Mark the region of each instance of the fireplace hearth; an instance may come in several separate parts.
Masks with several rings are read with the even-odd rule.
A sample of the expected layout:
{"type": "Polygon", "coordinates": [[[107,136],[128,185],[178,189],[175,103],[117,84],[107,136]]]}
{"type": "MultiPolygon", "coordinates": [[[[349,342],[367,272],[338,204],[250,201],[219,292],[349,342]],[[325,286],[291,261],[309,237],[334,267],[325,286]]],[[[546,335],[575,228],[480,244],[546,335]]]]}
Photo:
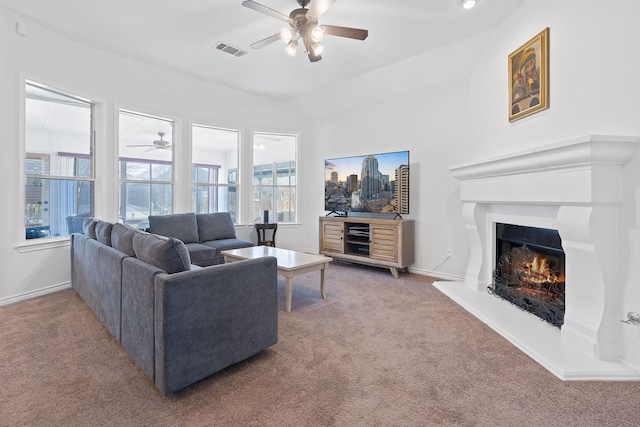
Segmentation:
{"type": "Polygon", "coordinates": [[[493,273],[494,282],[487,287],[489,293],[503,299],[553,325],[560,328],[564,322],[565,304],[565,258],[558,232],[554,230],[499,223],[496,226],[496,266],[493,273]]]}

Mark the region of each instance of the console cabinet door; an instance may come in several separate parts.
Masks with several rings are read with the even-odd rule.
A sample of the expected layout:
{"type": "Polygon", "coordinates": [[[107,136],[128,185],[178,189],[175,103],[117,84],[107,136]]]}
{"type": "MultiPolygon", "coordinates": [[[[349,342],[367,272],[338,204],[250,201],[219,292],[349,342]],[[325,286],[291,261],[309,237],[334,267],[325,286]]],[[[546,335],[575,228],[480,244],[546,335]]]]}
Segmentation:
{"type": "Polygon", "coordinates": [[[344,231],[344,223],[326,222],[322,222],[322,238],[321,251],[343,253],[344,251],[343,237],[344,231]]]}
{"type": "Polygon", "coordinates": [[[370,258],[395,262],[397,261],[398,249],[397,245],[398,241],[397,234],[398,231],[396,226],[391,226],[372,224],[370,230],[370,238],[371,242],[370,249],[370,258]]]}

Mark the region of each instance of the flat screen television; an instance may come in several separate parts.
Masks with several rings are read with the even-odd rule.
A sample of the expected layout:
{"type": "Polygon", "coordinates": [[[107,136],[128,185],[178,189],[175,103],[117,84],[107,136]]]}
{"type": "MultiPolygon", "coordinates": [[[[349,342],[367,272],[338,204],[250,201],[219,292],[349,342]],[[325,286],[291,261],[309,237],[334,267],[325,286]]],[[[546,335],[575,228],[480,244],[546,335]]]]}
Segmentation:
{"type": "Polygon", "coordinates": [[[352,212],[381,213],[400,215],[409,214],[409,183],[410,177],[409,170],[410,160],[409,151],[398,151],[385,153],[329,159],[325,160],[325,211],[339,215],[347,215],[352,212]]]}

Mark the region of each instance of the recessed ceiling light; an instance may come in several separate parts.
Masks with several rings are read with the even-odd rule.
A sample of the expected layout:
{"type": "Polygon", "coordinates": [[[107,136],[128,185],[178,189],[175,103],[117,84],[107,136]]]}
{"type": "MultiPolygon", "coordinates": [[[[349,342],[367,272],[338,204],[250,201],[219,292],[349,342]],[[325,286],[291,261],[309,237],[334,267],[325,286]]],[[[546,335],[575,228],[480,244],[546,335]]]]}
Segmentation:
{"type": "Polygon", "coordinates": [[[470,9],[474,7],[476,5],[477,1],[478,0],[461,0],[460,3],[461,6],[465,9],[470,9]]]}

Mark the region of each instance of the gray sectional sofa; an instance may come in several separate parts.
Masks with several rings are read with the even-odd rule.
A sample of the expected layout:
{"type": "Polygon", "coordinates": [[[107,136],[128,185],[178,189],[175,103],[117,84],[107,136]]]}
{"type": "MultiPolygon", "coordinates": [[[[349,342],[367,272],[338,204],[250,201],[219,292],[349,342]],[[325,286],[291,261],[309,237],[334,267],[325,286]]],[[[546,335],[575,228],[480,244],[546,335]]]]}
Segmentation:
{"type": "Polygon", "coordinates": [[[155,216],[149,216],[149,232],[160,235],[177,238],[183,242],[188,250],[193,264],[205,267],[225,263],[220,251],[254,246],[253,242],[241,239],[237,239],[232,218],[228,212],[200,214],[188,213],[155,216]]]}
{"type": "Polygon", "coordinates": [[[83,225],[83,233],[71,234],[71,266],[72,286],[141,369],[164,394],[169,394],[260,352],[277,342],[277,271],[276,258],[270,257],[205,267],[194,266],[184,243],[175,238],[155,235],[125,226],[87,218],[83,225]]]}

